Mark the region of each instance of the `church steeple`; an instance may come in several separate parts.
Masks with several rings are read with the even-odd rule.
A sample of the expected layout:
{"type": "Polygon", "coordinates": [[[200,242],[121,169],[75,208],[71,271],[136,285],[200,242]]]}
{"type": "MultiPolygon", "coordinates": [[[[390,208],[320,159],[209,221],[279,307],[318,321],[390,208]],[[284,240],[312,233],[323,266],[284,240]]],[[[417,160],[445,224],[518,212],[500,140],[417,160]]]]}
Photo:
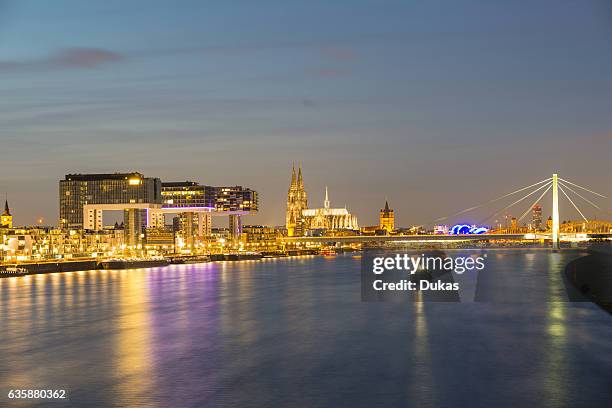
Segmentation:
{"type": "Polygon", "coordinates": [[[13,228],[13,218],[10,212],[9,203],[8,205],[8,200],[5,201],[5,206],[4,211],[0,216],[0,227],[7,228],[13,228]]]}
{"type": "Polygon", "coordinates": [[[5,216],[11,216],[10,212],[9,203],[8,205],[8,200],[5,200],[5,204],[4,211],[2,215],[5,216]]]}
{"type": "Polygon", "coordinates": [[[395,229],[394,210],[389,207],[388,201],[386,199],[384,209],[380,210],[379,224],[379,228],[386,231],[388,233],[394,233],[395,229]]]}

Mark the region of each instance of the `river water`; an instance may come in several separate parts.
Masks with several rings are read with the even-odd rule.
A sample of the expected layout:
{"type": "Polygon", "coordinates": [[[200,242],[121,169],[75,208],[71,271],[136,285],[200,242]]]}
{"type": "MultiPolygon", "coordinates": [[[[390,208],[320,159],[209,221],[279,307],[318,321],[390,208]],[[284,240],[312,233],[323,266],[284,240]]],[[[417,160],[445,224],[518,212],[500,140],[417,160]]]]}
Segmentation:
{"type": "Polygon", "coordinates": [[[431,406],[514,407],[581,407],[612,406],[612,316],[590,303],[569,303],[563,297],[561,273],[567,262],[581,255],[576,252],[553,253],[540,250],[488,251],[489,268],[503,270],[498,289],[505,294],[502,302],[465,302],[373,303],[361,302],[359,254],[330,257],[307,257],[175,266],[143,270],[78,272],[0,279],[0,406],[161,407],[427,407],[431,406]],[[8,401],[7,394],[10,389],[67,389],[68,401],[8,401]],[[535,294],[529,301],[520,301],[525,293],[535,294]]]}

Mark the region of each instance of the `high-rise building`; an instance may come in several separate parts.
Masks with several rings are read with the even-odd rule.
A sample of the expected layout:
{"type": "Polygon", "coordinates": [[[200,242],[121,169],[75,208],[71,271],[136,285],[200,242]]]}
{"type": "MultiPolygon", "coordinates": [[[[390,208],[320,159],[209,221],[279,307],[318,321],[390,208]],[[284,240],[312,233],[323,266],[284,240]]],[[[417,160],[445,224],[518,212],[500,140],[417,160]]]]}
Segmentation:
{"type": "MultiPolygon", "coordinates": [[[[179,235],[186,246],[191,249],[196,243],[196,238],[202,240],[211,237],[212,221],[211,213],[216,207],[215,201],[216,197],[217,189],[211,186],[205,186],[195,182],[187,181],[185,182],[166,182],[162,183],[162,196],[164,209],[175,209],[180,214],[177,218],[176,231],[179,235]]],[[[156,221],[157,227],[161,224],[165,224],[165,220],[161,219],[156,221]]]]}
{"type": "Polygon", "coordinates": [[[0,227],[5,228],[9,228],[9,229],[13,228],[13,217],[10,211],[8,200],[6,200],[5,203],[4,211],[0,216],[0,227]]]}
{"type": "Polygon", "coordinates": [[[534,229],[539,231],[542,227],[542,207],[537,204],[533,206],[532,211],[532,224],[534,229]]]}
{"type": "Polygon", "coordinates": [[[393,232],[395,228],[394,219],[394,210],[389,208],[388,201],[386,201],[384,209],[381,209],[379,219],[380,220],[379,225],[381,230],[385,230],[389,233],[393,232]]]}
{"type": "Polygon", "coordinates": [[[91,230],[98,231],[103,229],[103,211],[123,211],[124,215],[125,235],[125,243],[129,249],[140,249],[145,227],[149,220],[149,208],[161,208],[161,180],[157,178],[145,178],[143,174],[136,172],[131,173],[99,174],[68,174],[59,183],[60,225],[61,229],[80,230],[91,230]]]}
{"type": "Polygon", "coordinates": [[[163,207],[170,208],[186,208],[195,207],[214,208],[217,191],[216,187],[200,185],[198,182],[184,181],[186,182],[163,182],[161,195],[163,200],[163,207]]]}
{"type": "Polygon", "coordinates": [[[303,180],[302,171],[300,165],[297,178],[296,177],[295,167],[292,168],[292,173],[291,182],[287,197],[286,218],[286,227],[288,236],[302,236],[304,233],[304,222],[302,214],[303,210],[308,209],[308,202],[303,180]]]}
{"type": "Polygon", "coordinates": [[[212,237],[212,222],[211,215],[229,215],[229,223],[232,239],[239,239],[242,233],[242,223],[241,216],[258,212],[258,195],[256,191],[240,186],[233,186],[217,187],[201,185],[195,182],[185,181],[187,182],[163,182],[162,187],[163,209],[166,213],[172,210],[179,212],[181,221],[179,232],[186,246],[194,246],[194,237],[205,238],[212,237]]]}
{"type": "Polygon", "coordinates": [[[226,186],[224,187],[214,187],[215,191],[215,210],[218,212],[225,212],[254,213],[258,211],[258,195],[256,191],[240,186],[226,186]]]}

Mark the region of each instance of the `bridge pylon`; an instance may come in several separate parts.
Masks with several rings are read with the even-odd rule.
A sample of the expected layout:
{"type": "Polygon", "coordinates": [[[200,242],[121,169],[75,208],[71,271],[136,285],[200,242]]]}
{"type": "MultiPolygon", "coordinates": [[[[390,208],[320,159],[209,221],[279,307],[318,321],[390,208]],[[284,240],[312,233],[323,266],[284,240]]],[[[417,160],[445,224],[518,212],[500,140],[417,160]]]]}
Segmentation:
{"type": "Polygon", "coordinates": [[[552,176],[552,232],[552,250],[559,250],[559,212],[558,189],[558,174],[554,173],[552,176]]]}

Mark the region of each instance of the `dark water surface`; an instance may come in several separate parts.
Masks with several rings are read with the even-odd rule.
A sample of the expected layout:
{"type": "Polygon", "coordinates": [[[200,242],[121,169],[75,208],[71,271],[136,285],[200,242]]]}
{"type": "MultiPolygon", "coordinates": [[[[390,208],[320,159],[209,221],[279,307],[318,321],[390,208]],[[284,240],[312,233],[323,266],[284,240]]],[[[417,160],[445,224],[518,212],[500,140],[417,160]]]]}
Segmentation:
{"type": "Polygon", "coordinates": [[[595,407],[612,405],[612,317],[592,304],[565,302],[561,273],[566,263],[580,255],[573,251],[556,254],[543,250],[488,251],[489,266],[500,271],[498,291],[504,302],[420,303],[365,303],[360,301],[360,258],[350,255],[333,258],[311,257],[247,262],[182,265],[146,270],[78,272],[0,279],[0,406],[159,407],[417,407],[440,406],[503,407],[595,407]],[[26,401],[9,402],[5,395],[13,388],[48,389],[66,388],[71,401],[62,403],[26,401]],[[530,301],[519,302],[528,293],[530,301]]]}

